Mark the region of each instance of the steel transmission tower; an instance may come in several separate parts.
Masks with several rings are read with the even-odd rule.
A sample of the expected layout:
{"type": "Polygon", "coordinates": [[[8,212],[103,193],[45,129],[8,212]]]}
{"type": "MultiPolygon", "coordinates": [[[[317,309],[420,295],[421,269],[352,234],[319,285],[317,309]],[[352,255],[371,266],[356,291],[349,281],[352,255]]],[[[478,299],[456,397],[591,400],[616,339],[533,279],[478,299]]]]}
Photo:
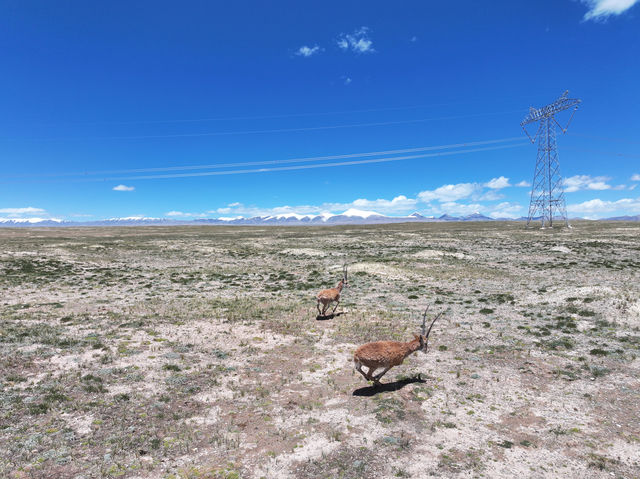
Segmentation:
{"type": "Polygon", "coordinates": [[[538,151],[531,193],[527,227],[538,213],[542,220],[542,227],[553,227],[554,216],[563,220],[566,226],[570,227],[567,216],[562,179],[560,172],[556,140],[556,124],[565,133],[579,105],[582,100],[568,98],[568,90],[554,102],[538,109],[531,107],[528,114],[520,124],[532,143],[538,142],[538,151]],[[562,127],[555,118],[555,114],[573,108],[573,110],[566,126],[562,127]],[[540,122],[535,136],[531,137],[525,126],[536,122],[540,122]]]}

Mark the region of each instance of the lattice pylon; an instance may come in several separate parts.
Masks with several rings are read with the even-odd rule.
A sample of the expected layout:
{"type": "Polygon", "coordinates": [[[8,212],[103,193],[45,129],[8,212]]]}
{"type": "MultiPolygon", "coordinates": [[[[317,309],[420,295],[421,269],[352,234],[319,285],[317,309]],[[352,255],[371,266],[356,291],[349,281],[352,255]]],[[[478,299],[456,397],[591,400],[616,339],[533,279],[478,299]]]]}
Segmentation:
{"type": "Polygon", "coordinates": [[[538,152],[532,186],[527,227],[536,216],[541,216],[542,226],[553,227],[554,217],[562,220],[566,226],[570,227],[567,216],[562,177],[560,171],[556,140],[556,132],[551,118],[545,118],[540,120],[538,135],[538,152]]]}
{"type": "Polygon", "coordinates": [[[530,108],[529,113],[521,123],[523,129],[532,142],[538,141],[538,151],[532,186],[527,224],[528,227],[537,214],[541,219],[543,227],[553,227],[554,217],[563,220],[566,226],[570,228],[567,215],[562,176],[560,171],[556,140],[556,124],[565,133],[579,105],[581,100],[568,98],[568,91],[566,91],[556,101],[541,108],[530,108]],[[555,114],[570,109],[574,109],[565,128],[556,121],[555,114]],[[527,131],[526,126],[535,122],[539,122],[537,134],[532,138],[527,131]]]}

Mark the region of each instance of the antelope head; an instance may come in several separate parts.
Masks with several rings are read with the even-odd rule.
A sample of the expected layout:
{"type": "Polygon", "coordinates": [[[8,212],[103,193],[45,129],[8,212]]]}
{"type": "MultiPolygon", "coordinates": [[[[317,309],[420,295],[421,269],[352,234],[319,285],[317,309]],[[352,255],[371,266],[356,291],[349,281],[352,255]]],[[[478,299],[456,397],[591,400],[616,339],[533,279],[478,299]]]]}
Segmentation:
{"type": "Polygon", "coordinates": [[[344,286],[348,286],[347,267],[347,263],[343,264],[343,270],[342,268],[343,273],[343,277],[341,281],[344,286]]]}
{"type": "Polygon", "coordinates": [[[434,318],[429,327],[427,331],[426,327],[426,323],[427,313],[429,309],[429,305],[425,310],[423,314],[423,318],[421,326],[421,333],[419,337],[420,345],[420,350],[427,354],[428,342],[428,338],[430,334],[432,328],[434,324],[444,312],[437,313],[439,314],[434,318]]]}

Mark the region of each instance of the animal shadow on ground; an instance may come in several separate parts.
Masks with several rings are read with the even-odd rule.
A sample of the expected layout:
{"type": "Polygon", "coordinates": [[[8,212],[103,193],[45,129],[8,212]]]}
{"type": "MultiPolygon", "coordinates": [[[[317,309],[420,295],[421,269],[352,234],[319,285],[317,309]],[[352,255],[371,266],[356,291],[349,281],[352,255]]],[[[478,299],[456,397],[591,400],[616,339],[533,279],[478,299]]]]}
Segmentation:
{"type": "Polygon", "coordinates": [[[370,386],[357,389],[353,392],[353,396],[370,397],[383,392],[393,392],[401,389],[409,384],[416,383],[424,383],[427,381],[420,376],[422,375],[418,375],[409,378],[405,378],[397,381],[370,386]]]}
{"type": "Polygon", "coordinates": [[[346,314],[346,311],[342,311],[337,313],[325,315],[317,315],[316,318],[317,321],[323,321],[332,319],[341,315],[346,314]]]}

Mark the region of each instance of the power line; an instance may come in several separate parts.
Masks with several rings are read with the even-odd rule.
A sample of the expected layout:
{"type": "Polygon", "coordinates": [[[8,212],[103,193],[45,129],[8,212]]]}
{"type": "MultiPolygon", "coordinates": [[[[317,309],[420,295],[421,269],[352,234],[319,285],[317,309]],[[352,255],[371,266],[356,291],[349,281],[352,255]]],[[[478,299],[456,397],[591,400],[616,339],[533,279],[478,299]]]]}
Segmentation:
{"type": "Polygon", "coordinates": [[[235,117],[211,117],[187,119],[171,119],[149,120],[113,121],[72,121],[56,123],[38,123],[41,125],[47,126],[64,124],[71,125],[125,125],[148,124],[187,123],[197,123],[202,122],[225,121],[254,120],[322,116],[326,116],[353,113],[365,113],[391,111],[402,111],[441,106],[448,106],[461,104],[461,102],[450,102],[425,105],[419,105],[399,107],[391,107],[362,109],[344,110],[323,112],[288,113],[273,115],[239,116],[235,117]]]}
{"type": "Polygon", "coordinates": [[[574,133],[573,132],[568,134],[568,136],[575,136],[592,139],[599,140],[615,142],[633,144],[640,144],[640,141],[635,141],[626,139],[618,138],[604,137],[586,134],[574,133]]]}
{"type": "MultiPolygon", "coordinates": [[[[504,149],[524,146],[528,143],[515,143],[517,144],[500,145],[488,147],[415,155],[339,162],[266,168],[214,171],[194,173],[181,173],[161,175],[128,176],[124,177],[86,178],[78,178],[66,180],[33,180],[30,182],[45,183],[65,181],[74,182],[115,181],[130,180],[144,180],[212,176],[231,175],[255,173],[261,173],[277,171],[285,171],[346,166],[407,160],[432,157],[450,156],[452,155],[504,149]]],[[[0,181],[0,183],[5,183],[9,181],[0,181]]]]}
{"type": "MultiPolygon", "coordinates": [[[[271,172],[333,167],[397,161],[422,158],[446,156],[460,154],[495,150],[525,146],[527,143],[512,144],[453,151],[394,157],[327,163],[266,168],[234,170],[206,172],[192,173],[182,173],[162,175],[153,175],[126,177],[115,177],[102,179],[103,181],[116,180],[138,180],[191,177],[212,176],[228,175],[271,172]]],[[[95,181],[100,181],[100,179],[92,179],[95,181]]],[[[87,181],[93,181],[87,178],[87,181]]]]}
{"type": "Polygon", "coordinates": [[[117,174],[124,173],[136,173],[189,170],[212,169],[265,165],[296,163],[304,163],[327,160],[390,155],[395,154],[444,149],[458,148],[516,141],[522,141],[521,137],[508,137],[508,138],[440,145],[369,152],[337,155],[295,158],[279,160],[268,160],[248,162],[225,163],[201,165],[175,166],[113,170],[92,171],[84,172],[74,172],[33,175],[11,176],[8,178],[81,176],[117,174]]]}
{"type": "Polygon", "coordinates": [[[564,150],[579,151],[583,152],[596,153],[598,154],[614,156],[630,158],[636,158],[636,159],[640,158],[640,155],[635,155],[631,154],[621,153],[606,151],[584,148],[564,147],[564,150]]]}
{"type": "Polygon", "coordinates": [[[522,112],[522,110],[512,110],[499,112],[437,117],[419,119],[394,121],[350,124],[292,128],[230,131],[218,132],[186,133],[155,135],[108,136],[96,137],[70,137],[48,138],[0,138],[3,141],[15,140],[38,141],[74,141],[97,140],[124,140],[147,139],[178,138],[186,138],[260,134],[313,131],[338,129],[381,126],[387,126],[445,120],[481,117],[522,112]]]}

